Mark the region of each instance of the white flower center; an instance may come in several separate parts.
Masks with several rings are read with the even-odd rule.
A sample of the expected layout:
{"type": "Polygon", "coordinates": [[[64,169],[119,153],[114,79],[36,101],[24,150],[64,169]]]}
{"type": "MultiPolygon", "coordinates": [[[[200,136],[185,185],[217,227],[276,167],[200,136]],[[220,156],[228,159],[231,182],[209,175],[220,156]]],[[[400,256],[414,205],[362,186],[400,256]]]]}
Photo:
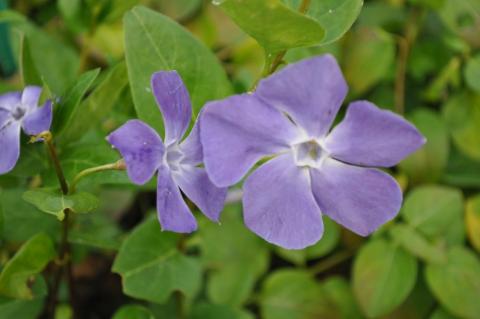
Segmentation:
{"type": "Polygon", "coordinates": [[[26,108],[21,104],[19,104],[14,107],[13,107],[11,111],[11,115],[14,119],[18,121],[22,119],[25,116],[26,112],[26,108]]]}
{"type": "Polygon", "coordinates": [[[297,143],[292,145],[292,150],[294,154],[294,158],[296,165],[302,167],[306,166],[308,167],[319,168],[324,160],[328,155],[328,154],[322,147],[318,140],[311,139],[303,142],[297,143]]]}
{"type": "Polygon", "coordinates": [[[181,170],[182,162],[184,158],[184,155],[180,148],[178,144],[173,144],[168,146],[165,152],[165,161],[166,163],[172,171],[176,172],[181,170]]]}

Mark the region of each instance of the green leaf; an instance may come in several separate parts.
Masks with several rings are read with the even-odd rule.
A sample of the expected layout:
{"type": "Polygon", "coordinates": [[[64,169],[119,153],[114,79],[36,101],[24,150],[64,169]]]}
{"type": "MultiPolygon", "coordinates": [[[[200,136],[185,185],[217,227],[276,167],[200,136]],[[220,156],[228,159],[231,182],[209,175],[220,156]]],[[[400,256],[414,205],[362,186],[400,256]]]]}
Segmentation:
{"type": "Polygon", "coordinates": [[[471,244],[479,253],[480,251],[480,193],[467,201],[466,208],[466,216],[465,220],[468,237],[471,244]]]}
{"type": "Polygon", "coordinates": [[[200,303],[195,305],[194,305],[191,316],[191,319],[226,319],[224,318],[233,319],[254,319],[253,315],[248,312],[244,310],[241,310],[231,307],[228,305],[214,304],[200,303]]]}
{"type": "Polygon", "coordinates": [[[476,95],[464,92],[454,96],[443,106],[443,116],[451,133],[454,142],[460,151],[471,158],[477,161],[480,161],[480,125],[477,124],[480,123],[480,95],[476,95]]]}
{"type": "Polygon", "coordinates": [[[4,229],[3,236],[5,240],[15,242],[26,241],[39,232],[39,230],[43,231],[54,236],[60,233],[60,223],[46,215],[41,213],[40,211],[30,204],[22,200],[20,200],[25,189],[9,188],[11,189],[4,189],[0,194],[0,201],[3,206],[4,223],[6,227],[4,229]]]}
{"type": "Polygon", "coordinates": [[[0,296],[0,319],[10,319],[14,318],[31,319],[36,319],[38,318],[43,307],[43,299],[39,298],[31,300],[9,299],[5,299],[0,296]]]}
{"type": "Polygon", "coordinates": [[[443,241],[447,246],[452,247],[457,246],[461,246],[465,244],[466,233],[465,224],[462,218],[456,218],[452,223],[443,236],[442,238],[440,235],[439,240],[441,245],[443,241]]]}
{"type": "Polygon", "coordinates": [[[266,279],[261,290],[260,303],[262,318],[267,319],[299,319],[322,318],[335,318],[335,311],[328,302],[326,295],[321,286],[309,273],[301,270],[281,270],[273,273],[266,279]]]}
{"type": "Polygon", "coordinates": [[[468,60],[464,71],[464,76],[466,83],[470,88],[478,93],[480,93],[480,54],[477,54],[477,55],[468,60]]]}
{"type": "Polygon", "coordinates": [[[395,59],[395,42],[392,36],[379,28],[374,28],[364,27],[358,29],[349,36],[346,40],[346,46],[344,52],[344,64],[345,76],[354,93],[359,94],[363,93],[376,85],[379,81],[384,80],[388,76],[395,59]]]}
{"type": "Polygon", "coordinates": [[[179,0],[173,1],[165,0],[161,0],[159,4],[160,10],[163,14],[177,21],[183,21],[188,20],[191,16],[195,14],[196,10],[201,10],[202,0],[179,0]]]}
{"type": "Polygon", "coordinates": [[[0,276],[0,294],[14,298],[25,299],[33,299],[34,295],[30,287],[32,277],[42,271],[45,267],[56,255],[52,240],[45,233],[39,233],[26,242],[22,247],[8,263],[4,267],[0,276]]]}
{"type": "Polygon", "coordinates": [[[426,101],[430,103],[442,101],[447,92],[449,85],[453,85],[459,81],[460,77],[460,68],[461,62],[460,58],[455,56],[444,66],[438,74],[433,80],[429,80],[430,84],[423,92],[423,96],[426,101]]]}
{"type": "Polygon", "coordinates": [[[433,185],[418,187],[414,189],[407,195],[401,212],[406,221],[412,226],[429,238],[434,238],[438,236],[443,236],[451,226],[455,220],[460,220],[463,212],[463,197],[461,192],[457,189],[444,186],[433,185]]]}
{"type": "Polygon", "coordinates": [[[434,9],[441,9],[445,2],[445,0],[409,0],[409,2],[415,5],[418,5],[423,6],[427,8],[434,9]]]}
{"type": "Polygon", "coordinates": [[[20,60],[20,73],[22,77],[22,82],[24,86],[29,85],[43,85],[42,80],[38,72],[32,59],[31,51],[29,43],[25,36],[22,35],[21,39],[20,60]]]}
{"type": "Polygon", "coordinates": [[[55,309],[55,319],[72,319],[73,315],[73,310],[71,306],[69,304],[65,303],[61,303],[57,305],[55,309]]]}
{"type": "MultiPolygon", "coordinates": [[[[401,25],[406,22],[407,16],[407,8],[394,3],[388,2],[376,2],[368,2],[364,7],[356,23],[356,27],[362,27],[366,26],[373,27],[381,27],[387,29],[392,25],[401,25]]],[[[415,47],[412,50],[417,46],[421,45],[421,43],[416,43],[415,47]]]]}
{"type": "Polygon", "coordinates": [[[328,277],[323,284],[323,289],[331,303],[334,304],[341,314],[341,318],[355,318],[359,319],[364,318],[357,303],[354,297],[350,284],[347,280],[342,277],[337,276],[328,277]]]}
{"type": "Polygon", "coordinates": [[[400,307],[396,308],[396,310],[386,317],[389,318],[396,318],[400,319],[404,318],[413,319],[424,319],[428,317],[436,303],[435,297],[431,294],[427,285],[423,278],[419,276],[414,288],[405,301],[400,307]]]}
{"type": "Polygon", "coordinates": [[[480,9],[480,0],[444,0],[445,4],[438,13],[446,26],[463,38],[474,48],[478,43],[478,33],[480,29],[479,19],[480,9]]]}
{"type": "Polygon", "coordinates": [[[129,305],[125,305],[123,306],[115,312],[112,319],[155,319],[154,315],[150,312],[150,310],[140,305],[131,304],[129,305]]]}
{"type": "Polygon", "coordinates": [[[401,304],[408,296],[414,287],[417,275],[417,262],[415,258],[396,245],[380,238],[371,241],[362,247],[355,259],[353,269],[353,288],[356,298],[365,314],[369,317],[378,317],[388,314],[401,304]]]}
{"type": "Polygon", "coordinates": [[[48,292],[46,284],[42,277],[38,276],[31,288],[33,296],[33,299],[29,300],[21,299],[14,299],[0,296],[0,319],[10,319],[14,318],[29,319],[35,319],[39,318],[40,313],[42,310],[44,303],[44,299],[48,292]]]}
{"type": "Polygon", "coordinates": [[[124,293],[132,297],[160,303],[166,302],[173,291],[179,290],[188,297],[193,298],[201,286],[201,266],[195,258],[182,255],[176,248],[179,235],[169,232],[162,232],[157,219],[151,219],[138,226],[124,241],[114,262],[112,270],[121,275],[124,293]]]}
{"type": "Polygon", "coordinates": [[[62,16],[63,20],[70,30],[76,33],[87,31],[91,19],[90,15],[91,13],[88,7],[84,4],[82,0],[58,0],[57,3],[58,10],[62,16]]]}
{"type": "Polygon", "coordinates": [[[444,307],[453,314],[461,317],[470,318],[477,318],[480,311],[480,304],[477,299],[480,294],[480,262],[477,256],[468,249],[460,247],[454,247],[448,253],[448,261],[446,265],[439,265],[429,264],[426,268],[426,280],[433,293],[444,307]]]}
{"type": "Polygon", "coordinates": [[[290,250],[278,247],[275,247],[275,252],[283,258],[297,265],[305,265],[306,261],[309,260],[319,258],[324,256],[331,252],[338,244],[340,240],[340,230],[339,226],[326,216],[323,216],[324,228],[324,233],[320,241],[313,245],[301,250],[290,250]]]}
{"type": "MultiPolygon", "coordinates": [[[[326,0],[322,1],[311,1],[308,9],[306,15],[316,20],[325,30],[325,36],[320,43],[322,45],[328,44],[337,40],[343,36],[348,31],[359,15],[363,4],[363,0],[326,0]]],[[[298,9],[303,0],[281,0],[292,9],[298,9]]]]}
{"type": "Polygon", "coordinates": [[[456,218],[452,223],[450,227],[449,227],[444,235],[444,237],[440,242],[441,244],[443,239],[444,240],[447,246],[452,246],[450,247],[464,245],[466,238],[466,232],[464,220],[461,218],[456,218]]]}
{"type": "Polygon", "coordinates": [[[160,132],[163,132],[163,121],[150,87],[150,80],[153,73],[162,70],[178,70],[190,94],[195,115],[206,102],[224,97],[232,91],[224,71],[215,56],[189,32],[167,17],[143,7],[137,7],[127,13],[124,18],[126,59],[133,98],[138,117],[160,132]]]}
{"type": "Polygon", "coordinates": [[[71,48],[37,27],[22,16],[17,13],[6,10],[0,14],[0,20],[5,19],[9,21],[12,28],[25,36],[31,56],[31,61],[35,67],[38,75],[48,86],[55,94],[60,95],[74,82],[79,65],[79,58],[77,53],[71,48]]]}
{"type": "Polygon", "coordinates": [[[54,215],[61,221],[65,216],[65,210],[69,209],[75,213],[87,213],[97,208],[99,203],[98,198],[90,193],[85,192],[81,192],[70,195],[64,195],[57,192],[53,192],[45,190],[31,190],[25,192],[22,197],[24,200],[33,205],[43,212],[54,215]]]}
{"type": "Polygon", "coordinates": [[[450,155],[448,163],[447,170],[443,178],[444,182],[448,184],[460,187],[472,188],[480,188],[480,166],[477,161],[475,161],[459,152],[454,148],[450,155]]]}
{"type": "Polygon", "coordinates": [[[82,98],[95,80],[100,72],[99,68],[87,72],[81,75],[77,80],[73,86],[68,89],[64,96],[55,110],[54,119],[51,130],[56,136],[60,134],[64,128],[70,124],[72,117],[82,98]]]}
{"type": "Polygon", "coordinates": [[[447,128],[442,118],[436,113],[424,108],[415,111],[412,115],[408,117],[426,138],[427,140],[426,144],[420,149],[401,162],[400,167],[407,175],[412,183],[417,184],[421,182],[436,182],[441,178],[447,165],[449,153],[449,140],[447,128]]]}
{"type": "Polygon", "coordinates": [[[119,249],[122,239],[121,237],[122,233],[117,224],[113,219],[106,216],[104,211],[102,209],[102,214],[96,214],[80,215],[75,218],[75,223],[70,230],[68,239],[70,243],[106,250],[111,250],[115,251],[119,249]]]}
{"type": "Polygon", "coordinates": [[[207,292],[211,300],[215,303],[229,304],[235,306],[243,304],[247,299],[254,287],[256,280],[267,270],[269,258],[268,245],[262,240],[246,229],[241,219],[239,206],[226,208],[222,215],[221,224],[215,224],[203,218],[199,227],[200,247],[202,254],[202,260],[206,267],[212,268],[207,284],[207,292]]]}
{"type": "MultiPolygon", "coordinates": [[[[137,0],[110,0],[110,5],[107,7],[105,19],[104,17],[103,22],[111,23],[121,19],[125,12],[129,10],[133,7],[139,3],[139,1],[137,0]]],[[[190,3],[193,0],[189,0],[190,3]]]]}
{"type": "Polygon", "coordinates": [[[432,314],[429,318],[430,319],[458,319],[456,318],[448,313],[448,312],[441,308],[437,308],[432,314]]]}
{"type": "Polygon", "coordinates": [[[96,126],[106,117],[111,114],[112,110],[118,103],[123,103],[121,99],[123,92],[128,88],[128,80],[126,67],[125,63],[121,62],[110,68],[98,86],[94,90],[79,106],[75,108],[70,118],[72,118],[71,125],[68,126],[60,137],[60,143],[66,144],[66,143],[78,140],[84,136],[89,129],[96,126]]]}
{"type": "Polygon", "coordinates": [[[393,240],[413,255],[422,259],[427,262],[434,263],[442,263],[446,262],[446,253],[443,249],[443,247],[435,246],[426,239],[422,234],[418,232],[412,227],[408,225],[404,224],[397,224],[389,228],[390,235],[392,236],[393,240]]]}
{"type": "Polygon", "coordinates": [[[225,0],[220,3],[222,8],[242,30],[257,40],[262,47],[264,47],[267,52],[272,54],[284,50],[297,47],[301,47],[312,46],[320,43],[324,37],[325,32],[318,22],[311,18],[306,16],[295,10],[290,9],[279,0],[225,0]]]}

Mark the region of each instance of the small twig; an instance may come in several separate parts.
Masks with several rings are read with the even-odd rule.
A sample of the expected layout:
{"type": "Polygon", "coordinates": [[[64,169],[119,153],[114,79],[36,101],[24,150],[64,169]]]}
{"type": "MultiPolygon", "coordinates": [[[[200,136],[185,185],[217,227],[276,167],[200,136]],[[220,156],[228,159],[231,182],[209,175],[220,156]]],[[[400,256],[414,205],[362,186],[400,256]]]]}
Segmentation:
{"type": "Polygon", "coordinates": [[[309,269],[309,272],[315,275],[316,275],[325,271],[349,259],[354,256],[355,252],[350,250],[345,250],[337,253],[327,258],[322,260],[318,263],[313,266],[309,269]]]}
{"type": "MultiPolygon", "coordinates": [[[[56,305],[58,301],[58,294],[65,267],[68,282],[70,303],[72,304],[72,308],[75,309],[75,292],[73,284],[72,267],[70,256],[70,246],[68,242],[68,236],[70,225],[70,212],[67,208],[65,211],[65,216],[62,222],[62,232],[60,242],[60,249],[58,262],[59,264],[56,272],[54,276],[53,283],[49,292],[49,296],[44,309],[44,315],[48,318],[52,318],[54,314],[56,305]]],[[[43,141],[47,147],[48,152],[54,167],[61,190],[64,195],[69,194],[69,188],[58,157],[51,132],[45,131],[36,136],[32,137],[32,141],[43,141]]]]}
{"type": "Polygon", "coordinates": [[[50,131],[45,131],[31,138],[31,142],[43,140],[43,141],[47,147],[48,152],[55,170],[61,189],[62,193],[66,195],[69,191],[68,185],[65,178],[60,162],[58,158],[56,150],[52,140],[53,139],[52,135],[50,131]]]}
{"type": "Polygon", "coordinates": [[[416,9],[412,9],[410,16],[406,24],[405,29],[404,36],[398,38],[398,49],[399,49],[397,61],[397,67],[395,81],[394,99],[395,103],[395,109],[398,114],[403,114],[405,110],[405,87],[407,64],[411,48],[417,37],[418,33],[418,20],[423,14],[423,12],[416,9]]]}
{"type": "Polygon", "coordinates": [[[405,103],[405,82],[407,61],[409,52],[409,45],[405,38],[400,38],[398,41],[399,49],[399,53],[398,57],[395,84],[394,98],[395,102],[395,109],[397,113],[402,114],[404,113],[405,103]]]}

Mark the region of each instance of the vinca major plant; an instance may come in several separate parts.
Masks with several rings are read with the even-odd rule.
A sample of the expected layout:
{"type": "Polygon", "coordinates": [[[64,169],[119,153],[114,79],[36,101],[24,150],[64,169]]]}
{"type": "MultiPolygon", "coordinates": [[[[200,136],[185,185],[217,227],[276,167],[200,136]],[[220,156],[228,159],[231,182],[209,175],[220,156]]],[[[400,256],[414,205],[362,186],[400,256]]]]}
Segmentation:
{"type": "Polygon", "coordinates": [[[480,115],[480,44],[478,40],[480,8],[479,0],[223,0],[219,1],[115,0],[0,1],[0,318],[115,318],[245,319],[480,318],[480,115]]]}

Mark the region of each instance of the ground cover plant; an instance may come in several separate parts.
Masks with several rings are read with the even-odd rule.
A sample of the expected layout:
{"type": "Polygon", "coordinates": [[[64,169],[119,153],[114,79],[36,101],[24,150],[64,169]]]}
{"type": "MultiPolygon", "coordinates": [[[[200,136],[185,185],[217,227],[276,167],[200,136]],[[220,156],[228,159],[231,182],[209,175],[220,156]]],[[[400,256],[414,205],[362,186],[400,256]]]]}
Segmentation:
{"type": "Polygon", "coordinates": [[[416,318],[421,319],[480,318],[480,1],[476,0],[55,0],[0,0],[0,318],[204,318],[211,319],[416,318]]]}

